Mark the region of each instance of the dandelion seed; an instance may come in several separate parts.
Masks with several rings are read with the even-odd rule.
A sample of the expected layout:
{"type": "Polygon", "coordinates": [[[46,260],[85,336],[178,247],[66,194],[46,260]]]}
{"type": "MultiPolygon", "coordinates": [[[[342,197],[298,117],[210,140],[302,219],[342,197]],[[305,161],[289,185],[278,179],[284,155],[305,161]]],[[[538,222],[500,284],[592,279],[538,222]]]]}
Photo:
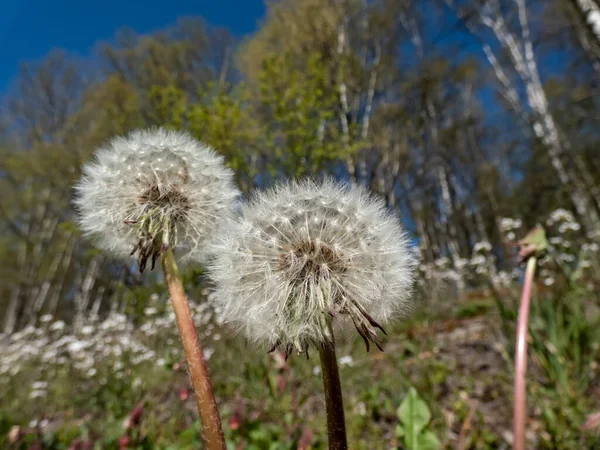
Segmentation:
{"type": "Polygon", "coordinates": [[[372,196],[364,188],[338,184],[332,181],[320,183],[306,181],[279,186],[272,190],[258,194],[252,202],[244,206],[238,219],[230,221],[223,230],[214,251],[215,257],[209,271],[216,284],[215,301],[224,320],[238,325],[250,340],[273,349],[281,347],[286,353],[307,351],[310,344],[320,344],[332,340],[328,321],[338,316],[349,317],[369,348],[369,342],[380,345],[378,330],[383,331],[382,325],[407,309],[416,262],[400,223],[385,207],[383,201],[372,196]]]}
{"type": "Polygon", "coordinates": [[[232,207],[238,192],[233,183],[233,172],[224,165],[223,159],[210,148],[196,141],[188,133],[158,130],[137,130],[128,136],[115,138],[96,152],[96,161],[84,166],[82,179],[76,187],[76,205],[79,211],[79,222],[84,232],[94,237],[98,246],[120,257],[137,255],[140,271],[150,262],[153,267],[161,251],[168,247],[174,248],[179,261],[202,261],[206,256],[206,243],[218,228],[220,220],[232,207]]]}

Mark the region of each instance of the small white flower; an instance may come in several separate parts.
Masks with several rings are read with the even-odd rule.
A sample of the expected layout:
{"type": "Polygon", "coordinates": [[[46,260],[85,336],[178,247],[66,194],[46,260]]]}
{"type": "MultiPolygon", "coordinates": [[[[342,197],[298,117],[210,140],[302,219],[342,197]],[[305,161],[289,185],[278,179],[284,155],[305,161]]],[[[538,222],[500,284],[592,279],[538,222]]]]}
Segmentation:
{"type": "Polygon", "coordinates": [[[486,264],[487,260],[486,260],[485,256],[481,255],[477,255],[471,259],[470,264],[474,266],[477,266],[486,264]]]}
{"type": "Polygon", "coordinates": [[[575,256],[570,254],[560,254],[558,257],[559,260],[563,262],[571,262],[575,261],[575,256]]]}
{"type": "Polygon", "coordinates": [[[214,349],[212,348],[207,348],[203,350],[203,351],[204,358],[207,362],[210,358],[214,353],[214,349]]]}
{"type": "Polygon", "coordinates": [[[39,320],[40,320],[41,323],[46,323],[51,321],[53,317],[53,316],[49,314],[44,314],[46,315],[42,315],[39,320]]]}
{"type": "Polygon", "coordinates": [[[348,366],[352,366],[354,361],[351,355],[347,355],[347,356],[340,357],[338,360],[338,363],[342,366],[346,365],[348,366]]]}
{"type": "Polygon", "coordinates": [[[41,398],[46,397],[47,393],[45,390],[34,390],[30,393],[29,397],[32,399],[41,398]]]}
{"type": "Polygon", "coordinates": [[[91,335],[94,331],[94,327],[90,325],[87,325],[81,328],[81,333],[86,336],[87,336],[91,335]]]}
{"type": "Polygon", "coordinates": [[[458,258],[455,263],[455,267],[459,270],[463,269],[465,266],[469,264],[469,260],[466,258],[458,258]]]}
{"type": "Polygon", "coordinates": [[[481,241],[483,242],[478,242],[474,244],[473,251],[473,253],[485,252],[489,252],[492,250],[492,246],[490,242],[486,241],[481,241]]]}
{"type": "Polygon", "coordinates": [[[157,308],[153,307],[146,307],[144,310],[144,315],[149,316],[155,315],[158,311],[157,308]]]}
{"type": "Polygon", "coordinates": [[[328,320],[339,315],[350,317],[356,328],[367,344],[372,341],[379,346],[377,328],[407,309],[416,262],[399,220],[386,209],[383,200],[373,197],[363,187],[342,185],[328,180],[321,183],[306,181],[286,184],[258,194],[253,201],[243,207],[238,220],[231,220],[223,230],[214,252],[215,258],[209,269],[216,286],[215,299],[226,322],[232,322],[239,326],[250,340],[271,347],[281,346],[286,353],[306,350],[310,344],[320,344],[331,339],[328,320]]]}
{"type": "Polygon", "coordinates": [[[32,389],[35,390],[43,390],[47,389],[48,385],[48,383],[43,381],[37,381],[32,384],[32,389]]]}
{"type": "Polygon", "coordinates": [[[158,129],[154,130],[138,130],[125,137],[117,137],[96,152],[96,160],[84,166],[82,178],[76,187],[76,204],[80,213],[79,220],[81,227],[85,233],[94,237],[99,247],[121,257],[137,254],[141,272],[150,258],[154,262],[165,246],[172,246],[180,261],[201,260],[206,257],[206,244],[217,230],[222,217],[230,211],[238,194],[233,182],[233,172],[225,166],[223,158],[208,147],[198,142],[186,133],[158,129]]]}
{"type": "Polygon", "coordinates": [[[86,348],[89,347],[88,343],[87,343],[83,341],[76,341],[69,344],[68,343],[68,348],[69,352],[73,353],[77,353],[86,348]]]}
{"type": "Polygon", "coordinates": [[[450,263],[450,259],[446,257],[442,257],[435,260],[434,263],[437,267],[445,267],[449,265],[450,263]]]}

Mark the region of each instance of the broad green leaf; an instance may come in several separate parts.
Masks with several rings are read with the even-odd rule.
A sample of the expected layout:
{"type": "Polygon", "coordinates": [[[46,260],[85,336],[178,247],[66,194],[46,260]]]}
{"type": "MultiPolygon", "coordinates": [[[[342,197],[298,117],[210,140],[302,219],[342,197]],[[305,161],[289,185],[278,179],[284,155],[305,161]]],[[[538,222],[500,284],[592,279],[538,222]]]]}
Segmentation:
{"type": "Polygon", "coordinates": [[[440,446],[440,443],[435,434],[432,431],[426,430],[418,436],[418,450],[438,450],[440,446]]]}
{"type": "Polygon", "coordinates": [[[405,436],[405,442],[407,447],[412,450],[420,449],[419,442],[419,435],[429,422],[431,418],[431,414],[425,402],[419,396],[415,389],[411,388],[397,411],[397,415],[403,425],[405,436]]]}
{"type": "Polygon", "coordinates": [[[403,425],[398,424],[395,429],[396,437],[400,438],[404,437],[405,433],[404,428],[401,426],[403,425]]]}

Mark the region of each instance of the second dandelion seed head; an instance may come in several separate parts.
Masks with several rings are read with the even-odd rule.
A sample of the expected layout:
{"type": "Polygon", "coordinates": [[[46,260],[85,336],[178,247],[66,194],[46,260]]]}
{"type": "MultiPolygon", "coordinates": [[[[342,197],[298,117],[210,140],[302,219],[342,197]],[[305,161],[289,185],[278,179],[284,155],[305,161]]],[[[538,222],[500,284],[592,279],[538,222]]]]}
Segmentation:
{"type": "Polygon", "coordinates": [[[387,211],[384,204],[361,187],[345,185],[328,180],[320,183],[309,181],[286,184],[260,194],[242,209],[240,217],[225,228],[215,251],[215,260],[211,267],[211,274],[216,283],[217,295],[225,319],[238,325],[250,339],[272,348],[281,347],[286,353],[305,351],[311,345],[318,345],[332,339],[330,321],[340,317],[349,318],[365,341],[380,345],[377,329],[407,307],[414,264],[414,259],[399,221],[387,211]]]}

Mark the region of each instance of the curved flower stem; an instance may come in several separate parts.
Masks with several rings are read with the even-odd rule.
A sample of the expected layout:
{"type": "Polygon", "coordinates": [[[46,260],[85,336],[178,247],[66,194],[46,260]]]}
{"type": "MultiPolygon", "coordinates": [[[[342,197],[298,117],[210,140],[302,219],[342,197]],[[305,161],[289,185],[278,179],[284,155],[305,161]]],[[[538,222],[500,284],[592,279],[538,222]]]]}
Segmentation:
{"type": "Polygon", "coordinates": [[[331,336],[331,340],[326,342],[319,347],[320,358],[322,371],[326,405],[327,420],[329,447],[330,450],[345,450],[348,448],[347,444],[343,400],[341,386],[335,348],[335,344],[331,324],[331,320],[327,320],[331,336]]]}
{"type": "Polygon", "coordinates": [[[527,347],[528,321],[530,303],[532,286],[537,261],[535,256],[531,256],[528,260],[527,265],[518,318],[516,342],[515,369],[514,396],[514,421],[513,425],[514,439],[514,443],[513,450],[525,450],[526,396],[527,347]]]}
{"type": "Polygon", "coordinates": [[[172,250],[168,247],[162,252],[161,260],[172,301],[181,338],[188,365],[188,369],[195,395],[202,426],[202,434],[207,450],[227,450],[218,410],[202,350],[182,283],[172,250]]]}

